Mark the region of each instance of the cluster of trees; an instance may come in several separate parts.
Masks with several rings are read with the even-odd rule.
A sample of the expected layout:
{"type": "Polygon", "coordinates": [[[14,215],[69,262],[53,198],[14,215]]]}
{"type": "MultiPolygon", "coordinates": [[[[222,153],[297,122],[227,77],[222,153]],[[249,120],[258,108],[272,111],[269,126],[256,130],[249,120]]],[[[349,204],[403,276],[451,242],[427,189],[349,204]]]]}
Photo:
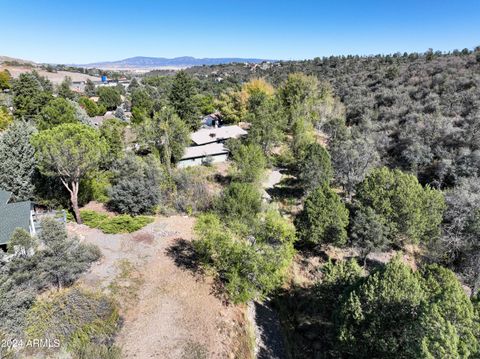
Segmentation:
{"type": "Polygon", "coordinates": [[[427,265],[415,271],[402,262],[399,256],[388,263],[366,274],[354,260],[329,263],[323,267],[323,280],[310,289],[298,289],[292,293],[285,294],[288,299],[282,303],[287,304],[286,328],[294,328],[305,335],[298,336],[291,342],[293,357],[298,358],[324,357],[333,358],[476,358],[479,352],[480,326],[479,298],[469,298],[453,272],[438,265],[427,265]]]}
{"type": "Polygon", "coordinates": [[[12,113],[4,107],[0,107],[0,148],[1,168],[0,187],[13,192],[15,199],[34,199],[38,202],[50,206],[70,206],[77,222],[81,222],[79,206],[92,198],[106,203],[116,211],[133,215],[152,213],[161,205],[161,189],[168,191],[175,187],[174,173],[172,164],[179,160],[190,140],[189,132],[199,126],[202,100],[198,97],[196,84],[188,74],[180,72],[173,78],[158,81],[148,80],[143,83],[133,80],[126,93],[123,86],[96,88],[92,81],[86,81],[85,96],[79,96],[70,89],[71,82],[68,78],[56,87],[47,79],[33,72],[21,74],[17,80],[2,74],[2,80],[6,77],[5,86],[11,87],[12,113]],[[106,110],[115,110],[116,119],[104,120],[98,129],[89,118],[104,114],[106,110]],[[133,109],[133,122],[128,130],[131,138],[127,144],[127,125],[124,111],[133,109]],[[89,98],[94,95],[98,96],[98,103],[89,98]],[[127,152],[127,146],[134,148],[127,152]]]}
{"type": "Polygon", "coordinates": [[[234,64],[218,66],[211,68],[193,68],[188,71],[199,77],[209,76],[212,82],[218,77],[233,78],[240,83],[245,82],[254,77],[262,76],[274,84],[280,84],[295,72],[304,72],[329,82],[345,108],[345,122],[354,131],[341,142],[347,141],[344,146],[337,146],[332,152],[332,158],[340,157],[337,164],[341,169],[338,175],[349,170],[354,176],[368,162],[378,156],[383,165],[393,166],[417,174],[421,182],[442,188],[455,185],[461,177],[478,176],[477,140],[479,84],[478,75],[480,64],[480,47],[473,50],[463,50],[445,54],[429,51],[423,54],[411,53],[364,57],[356,56],[335,56],[304,61],[283,62],[265,69],[256,68],[254,73],[247,67],[234,64]]]}
{"type": "MultiPolygon", "coordinates": [[[[332,226],[327,224],[318,237],[327,237],[333,234],[337,213],[330,214],[330,191],[335,197],[333,201],[342,207],[346,222],[344,228],[348,223],[348,213],[339,196],[329,188],[333,175],[330,157],[324,147],[317,143],[315,125],[331,119],[339,110],[328,85],[320,83],[316,78],[300,74],[292,74],[277,90],[263,79],[253,79],[236,90],[230,90],[219,96],[217,103],[228,122],[248,121],[250,125],[249,136],[241,141],[231,141],[228,145],[232,152],[231,182],[223,191],[214,205],[214,212],[198,219],[197,232],[200,239],[195,244],[202,263],[215,269],[233,302],[244,302],[251,299],[262,298],[281,286],[294,255],[295,230],[291,223],[282,217],[276,209],[265,209],[259,189],[265,168],[276,158],[277,149],[290,153],[288,165],[298,172],[307,193],[328,192],[323,213],[332,217],[332,226]]],[[[300,231],[296,227],[301,239],[306,238],[322,241],[300,231]]],[[[346,228],[339,232],[342,241],[346,241],[346,228]]],[[[312,218],[319,223],[326,218],[312,218]]]]}
{"type": "Polygon", "coordinates": [[[194,242],[196,251],[202,264],[215,269],[218,274],[218,278],[224,286],[230,300],[236,303],[244,303],[253,299],[261,299],[282,285],[284,281],[294,255],[295,229],[278,212],[273,210],[261,212],[261,198],[257,190],[248,184],[237,183],[230,186],[222,196],[214,213],[201,215],[197,222],[195,230],[199,239],[194,242]]]}
{"type": "MultiPolygon", "coordinates": [[[[93,227],[87,214],[94,217],[103,230],[110,233],[120,227],[137,228],[152,220],[138,215],[155,213],[164,205],[189,213],[204,210],[213,206],[206,178],[193,172],[175,171],[173,163],[180,159],[189,140],[190,131],[200,123],[196,95],[190,78],[181,73],[172,83],[164,102],[148,111],[140,120],[134,116],[134,123],[126,123],[124,113],[133,105],[139,108],[139,91],[145,91],[146,85],[132,82],[131,90],[135,93],[123,93],[120,88],[102,87],[96,90],[93,83],[87,83],[85,96],[78,96],[71,91],[68,79],[58,86],[54,86],[46,79],[33,72],[13,80],[8,77],[8,85],[12,90],[6,94],[13,108],[0,107],[0,188],[13,192],[15,201],[33,199],[38,203],[53,207],[69,207],[78,223],[82,222],[81,205],[92,199],[101,201],[114,211],[134,216],[117,216],[107,223],[101,223],[96,213],[86,213],[85,221],[93,227]],[[105,120],[99,127],[94,126],[91,117],[104,114],[108,110],[114,110],[117,118],[105,120]],[[193,102],[174,102],[189,91],[193,102]],[[194,103],[195,112],[183,111],[194,103]],[[98,96],[98,102],[91,101],[90,96],[98,96]],[[182,92],[182,96],[175,95],[174,91],[182,92]]],[[[0,262],[0,314],[3,319],[0,328],[0,336],[61,339],[61,348],[80,358],[117,358],[121,356],[119,349],[112,345],[121,322],[116,305],[105,295],[89,292],[77,287],[69,288],[100,254],[98,248],[82,244],[75,238],[69,238],[62,224],[48,220],[42,223],[42,230],[38,238],[33,238],[25,231],[16,231],[9,243],[9,258],[0,262]],[[39,296],[54,287],[57,292],[39,296]]],[[[13,354],[2,349],[1,356],[13,354]]]]}
{"type": "MultiPolygon", "coordinates": [[[[213,82],[218,76],[235,79],[236,83],[230,82],[218,85],[221,92],[226,85],[235,89],[219,97],[224,100],[224,112],[233,114],[232,118],[246,119],[242,112],[248,111],[249,87],[238,85],[260,76],[278,86],[273,97],[278,104],[270,107],[280,109],[280,126],[275,126],[274,116],[264,117],[266,110],[260,106],[249,121],[253,124],[256,117],[260,118],[269,135],[280,133],[281,142],[286,140],[285,133],[291,136],[290,146],[298,176],[307,195],[329,177],[334,190],[342,200],[334,216],[324,213],[323,218],[340,218],[333,228],[340,228],[332,238],[322,238],[323,243],[349,243],[361,245],[366,251],[396,247],[409,242],[428,244],[428,255],[434,260],[450,266],[459,272],[469,285],[478,290],[478,265],[479,251],[475,239],[477,205],[473,191],[478,175],[476,128],[478,124],[478,102],[480,85],[478,81],[480,48],[443,54],[430,51],[424,54],[400,54],[366,57],[353,56],[286,62],[253,72],[249,68],[233,64],[207,68],[193,68],[188,71],[199,78],[207,76],[213,82]],[[398,179],[376,179],[378,188],[376,196],[382,200],[357,196],[357,192],[370,172],[383,166],[400,170],[387,175],[398,179]],[[398,197],[383,198],[381,187],[390,183],[413,194],[398,197]],[[313,153],[325,150],[315,140],[315,129],[326,135],[326,144],[330,156],[313,153]],[[293,73],[299,71],[310,74],[329,82],[330,86],[315,82],[315,78],[293,73]],[[349,220],[345,220],[343,205],[350,211],[349,220]],[[444,189],[446,205],[442,199],[443,195],[434,189],[444,189]],[[384,205],[390,208],[378,212],[378,206],[384,205]],[[399,207],[408,215],[395,214],[399,207]],[[415,181],[412,175],[417,177],[424,189],[415,181]],[[414,199],[413,193],[422,195],[414,199]],[[395,213],[394,218],[385,212],[395,213]],[[309,143],[314,145],[307,151],[309,143]],[[468,210],[461,210],[463,204],[468,210]]],[[[323,191],[317,190],[316,201],[331,199],[328,205],[337,208],[331,202],[337,203],[335,195],[326,193],[328,186],[323,186],[323,191]]],[[[310,217],[304,212],[298,220],[300,238],[305,231],[303,224],[310,217]]],[[[252,125],[251,134],[263,132],[252,125]]],[[[312,201],[305,201],[311,208],[312,201]]]]}
{"type": "Polygon", "coordinates": [[[22,229],[17,229],[14,233],[11,240],[8,244],[8,253],[14,256],[7,260],[2,258],[0,269],[0,295],[1,299],[0,312],[2,319],[0,330],[5,333],[22,335],[27,325],[27,314],[38,294],[51,288],[60,289],[71,286],[80,275],[89,268],[91,263],[99,259],[100,251],[96,246],[80,243],[77,238],[69,238],[64,224],[52,219],[45,219],[42,223],[42,230],[37,238],[31,237],[29,233],[22,229]]]}
{"type": "MultiPolygon", "coordinates": [[[[312,357],[314,352],[322,357],[477,357],[479,339],[477,294],[480,287],[478,172],[476,128],[479,117],[479,90],[480,48],[447,54],[434,53],[365,57],[337,57],[282,63],[254,71],[237,65],[189,69],[192,74],[215,81],[219,76],[236,79],[238,83],[219,84],[216,103],[229,122],[247,121],[252,125],[247,143],[260,146],[267,160],[287,167],[296,178],[302,194],[302,209],[293,217],[298,239],[295,246],[319,251],[324,245],[349,246],[360,249],[359,258],[371,273],[363,273],[358,266],[340,264],[333,269],[341,279],[327,274],[316,287],[300,294],[300,299],[314,302],[293,307],[285,316],[293,320],[285,325],[294,327],[295,357],[312,357]],[[365,260],[371,251],[402,250],[408,245],[422,248],[422,261],[433,265],[422,265],[414,272],[396,260],[379,269],[371,269],[365,260]],[[303,344],[305,328],[297,320],[308,310],[308,321],[318,337],[303,344]],[[467,297],[454,273],[438,265],[450,266],[471,290],[471,298],[467,297]],[[266,79],[278,87],[267,86],[266,79]],[[264,80],[256,80],[260,73],[264,80]],[[325,328],[316,326],[326,322],[325,328]],[[392,329],[391,322],[399,324],[392,329]]],[[[243,163],[233,165],[232,177],[241,182],[237,170],[260,167],[255,150],[233,147],[233,159],[243,163]]],[[[255,202],[246,209],[241,199],[230,203],[227,196],[225,203],[236,215],[248,218],[255,202]]],[[[292,289],[286,303],[293,303],[299,299],[292,289]]],[[[227,266],[218,264],[223,274],[227,266]]],[[[247,198],[248,192],[241,192],[241,198],[247,198]]],[[[240,193],[240,189],[234,188],[231,193],[240,193]]]]}

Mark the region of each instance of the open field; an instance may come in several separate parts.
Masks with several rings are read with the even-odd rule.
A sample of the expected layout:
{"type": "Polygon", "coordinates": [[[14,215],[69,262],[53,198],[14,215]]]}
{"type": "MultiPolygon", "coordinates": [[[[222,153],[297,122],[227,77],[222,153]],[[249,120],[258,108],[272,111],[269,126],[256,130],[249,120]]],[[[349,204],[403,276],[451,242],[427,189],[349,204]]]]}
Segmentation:
{"type": "Polygon", "coordinates": [[[48,78],[52,83],[57,84],[62,82],[67,75],[74,81],[85,81],[89,79],[93,81],[100,81],[100,78],[98,77],[88,75],[79,73],[64,71],[59,71],[55,73],[46,71],[42,69],[34,67],[26,66],[12,66],[8,65],[0,64],[0,71],[7,69],[11,74],[13,78],[18,78],[21,73],[30,72],[35,69],[40,75],[48,78]]]}

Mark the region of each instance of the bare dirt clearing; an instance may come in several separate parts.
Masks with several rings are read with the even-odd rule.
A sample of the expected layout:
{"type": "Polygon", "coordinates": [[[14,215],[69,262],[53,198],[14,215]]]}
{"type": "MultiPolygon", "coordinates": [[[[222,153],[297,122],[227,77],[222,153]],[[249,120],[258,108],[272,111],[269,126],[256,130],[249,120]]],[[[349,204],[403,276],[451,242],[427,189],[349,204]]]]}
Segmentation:
{"type": "Polygon", "coordinates": [[[100,78],[84,74],[74,72],[64,71],[53,72],[49,72],[37,67],[25,66],[17,66],[1,65],[0,63],[0,71],[7,69],[11,74],[13,78],[17,78],[23,73],[30,72],[35,69],[40,75],[48,78],[51,82],[55,84],[59,84],[63,81],[66,76],[70,77],[74,81],[85,81],[89,79],[93,81],[99,81],[100,78]]]}
{"type": "Polygon", "coordinates": [[[68,224],[69,232],[78,236],[83,241],[98,245],[104,256],[80,281],[85,285],[109,292],[121,293],[119,300],[125,321],[117,339],[117,344],[122,348],[124,358],[163,358],[167,359],[214,358],[248,358],[248,333],[245,321],[245,308],[225,305],[213,292],[212,279],[196,272],[192,257],[191,244],[194,218],[178,216],[165,218],[160,217],[140,231],[131,234],[109,235],[82,225],[68,224]],[[138,278],[129,282],[126,273],[122,273],[122,268],[134,268],[138,278]],[[128,290],[136,292],[134,296],[126,295],[128,290]],[[133,302],[123,304],[131,299],[135,298],[133,302]],[[121,265],[128,262],[129,266],[121,265]],[[119,285],[121,290],[117,292],[119,285]]]}

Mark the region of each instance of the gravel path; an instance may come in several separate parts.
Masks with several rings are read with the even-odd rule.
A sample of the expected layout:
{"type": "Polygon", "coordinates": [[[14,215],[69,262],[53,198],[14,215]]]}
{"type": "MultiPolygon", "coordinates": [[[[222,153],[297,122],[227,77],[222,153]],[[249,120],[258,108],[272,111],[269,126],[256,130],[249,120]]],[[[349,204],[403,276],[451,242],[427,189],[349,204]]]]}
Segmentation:
{"type": "Polygon", "coordinates": [[[253,323],[256,341],[255,344],[255,355],[257,359],[282,359],[286,358],[286,353],[281,325],[276,311],[272,309],[269,303],[250,302],[248,306],[248,312],[249,320],[253,323]]]}
{"type": "MultiPolygon", "coordinates": [[[[250,302],[248,305],[248,317],[254,328],[255,340],[255,357],[258,359],[282,359],[286,358],[286,353],[281,325],[276,311],[272,309],[269,303],[250,302]]],[[[282,179],[282,175],[279,169],[275,168],[269,171],[266,179],[261,183],[264,190],[264,199],[271,200],[266,190],[274,188],[276,184],[280,183],[282,179]]]]}
{"type": "Polygon", "coordinates": [[[272,188],[281,181],[282,177],[282,175],[279,169],[275,168],[271,169],[273,170],[270,170],[268,175],[264,182],[263,181],[262,186],[265,190],[266,189],[272,188]]]}
{"type": "Polygon", "coordinates": [[[282,180],[282,175],[279,169],[275,168],[272,168],[274,169],[268,171],[268,174],[266,178],[262,183],[263,194],[262,195],[263,199],[267,201],[267,202],[271,201],[271,197],[268,193],[268,190],[271,189],[282,180]]]}

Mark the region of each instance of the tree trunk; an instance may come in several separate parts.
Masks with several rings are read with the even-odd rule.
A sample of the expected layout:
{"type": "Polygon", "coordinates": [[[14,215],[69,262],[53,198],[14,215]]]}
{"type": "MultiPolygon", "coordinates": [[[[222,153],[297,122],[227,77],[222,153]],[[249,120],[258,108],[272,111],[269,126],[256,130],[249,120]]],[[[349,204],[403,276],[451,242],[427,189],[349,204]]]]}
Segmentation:
{"type": "Polygon", "coordinates": [[[70,194],[70,198],[76,222],[79,224],[83,223],[81,218],[78,203],[79,179],[78,181],[76,181],[72,180],[70,186],[66,179],[61,178],[61,180],[66,189],[68,190],[70,194]]]}
{"type": "Polygon", "coordinates": [[[78,193],[79,183],[73,182],[72,183],[72,191],[70,192],[71,196],[72,209],[73,209],[76,221],[79,225],[83,223],[81,218],[79,209],[78,204],[78,193]]]}

